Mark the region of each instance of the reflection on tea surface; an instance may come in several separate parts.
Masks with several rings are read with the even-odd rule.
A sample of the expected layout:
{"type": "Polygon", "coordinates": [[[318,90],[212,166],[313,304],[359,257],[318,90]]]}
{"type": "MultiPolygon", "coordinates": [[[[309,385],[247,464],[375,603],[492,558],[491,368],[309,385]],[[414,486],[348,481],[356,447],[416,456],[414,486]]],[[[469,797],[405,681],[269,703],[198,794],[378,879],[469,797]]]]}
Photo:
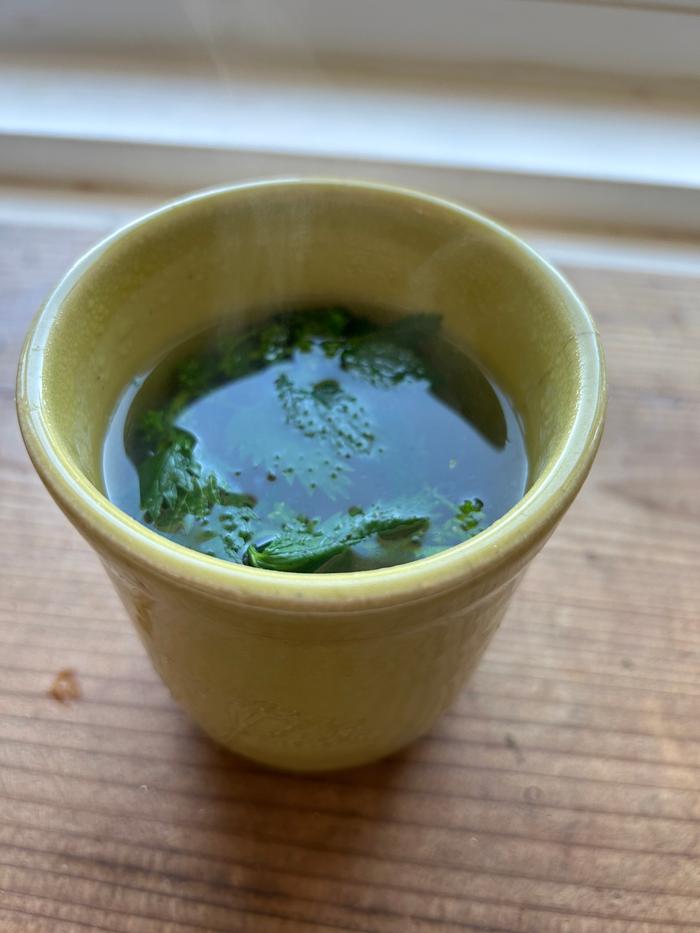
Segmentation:
{"type": "Polygon", "coordinates": [[[473,360],[442,337],[438,315],[410,315],[383,326],[340,307],[281,313],[245,334],[219,328],[191,339],[162,360],[144,380],[138,380],[125,393],[110,424],[104,446],[103,472],[106,495],[124,511],[172,540],[214,557],[269,569],[302,572],[336,572],[389,566],[425,557],[469,539],[505,513],[524,493],[528,467],[521,427],[508,400],[473,360]]]}

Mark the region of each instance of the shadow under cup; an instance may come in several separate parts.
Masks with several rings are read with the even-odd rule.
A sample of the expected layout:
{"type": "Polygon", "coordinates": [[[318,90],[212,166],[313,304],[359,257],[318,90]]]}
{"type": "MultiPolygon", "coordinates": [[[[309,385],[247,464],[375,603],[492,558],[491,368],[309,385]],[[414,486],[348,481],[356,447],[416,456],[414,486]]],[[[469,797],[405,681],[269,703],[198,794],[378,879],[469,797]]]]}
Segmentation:
{"type": "Polygon", "coordinates": [[[496,628],[523,569],[547,538],[584,481],[600,440],[605,398],[602,355],[594,327],[583,305],[559,275],[515,237],[480,216],[442,201],[389,187],[330,181],[283,181],[238,186],[183,199],[119,231],[84,257],[68,274],[37,317],[25,344],[18,379],[18,413],[25,442],[38,472],[61,508],[98,552],[157,669],[175,697],[210,735],[234,751],[274,766],[305,771],[358,765],[394,751],[426,731],[463,685],[496,628]],[[176,344],[230,314],[245,328],[276,309],[326,301],[402,312],[437,311],[446,335],[469,348],[510,397],[523,421],[530,466],[529,491],[513,509],[474,539],[425,560],[381,570],[331,575],[282,574],[218,561],[171,543],[116,509],[101,493],[101,454],[106,425],[126,384],[176,344]]]}

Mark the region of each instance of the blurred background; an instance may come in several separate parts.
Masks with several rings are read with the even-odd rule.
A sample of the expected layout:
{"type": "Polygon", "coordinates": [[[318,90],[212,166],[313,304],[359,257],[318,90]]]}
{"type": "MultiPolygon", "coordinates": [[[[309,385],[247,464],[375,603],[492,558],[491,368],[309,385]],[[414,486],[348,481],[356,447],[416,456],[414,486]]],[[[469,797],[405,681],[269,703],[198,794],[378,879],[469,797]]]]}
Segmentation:
{"type": "Polygon", "coordinates": [[[118,3],[78,0],[5,0],[0,9],[0,180],[169,193],[250,177],[303,173],[340,174],[390,180],[461,198],[508,219],[695,233],[700,226],[700,0],[353,0],[124,0],[118,3]]]}

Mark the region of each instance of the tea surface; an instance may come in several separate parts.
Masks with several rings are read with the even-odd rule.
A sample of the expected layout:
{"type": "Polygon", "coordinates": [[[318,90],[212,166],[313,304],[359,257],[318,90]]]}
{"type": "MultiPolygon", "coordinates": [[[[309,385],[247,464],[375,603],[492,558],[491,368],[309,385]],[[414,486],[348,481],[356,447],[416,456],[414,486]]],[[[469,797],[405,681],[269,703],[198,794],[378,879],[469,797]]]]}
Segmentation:
{"type": "Polygon", "coordinates": [[[471,538],[509,510],[525,492],[528,465],[519,420],[505,396],[472,359],[441,336],[438,315],[410,315],[383,326],[341,307],[282,313],[253,330],[240,334],[218,329],[197,336],[165,357],[147,377],[135,380],[123,396],[108,429],[104,447],[103,474],[106,495],[125,512],[174,541],[214,557],[269,569],[302,572],[334,572],[390,566],[427,556],[471,538]]]}

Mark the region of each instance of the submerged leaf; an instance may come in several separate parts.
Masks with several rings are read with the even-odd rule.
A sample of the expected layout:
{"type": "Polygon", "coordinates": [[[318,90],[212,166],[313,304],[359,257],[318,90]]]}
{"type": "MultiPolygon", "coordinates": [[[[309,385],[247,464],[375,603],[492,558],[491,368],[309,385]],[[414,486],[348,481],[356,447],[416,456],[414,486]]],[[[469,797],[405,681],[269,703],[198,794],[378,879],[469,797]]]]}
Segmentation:
{"type": "Polygon", "coordinates": [[[390,388],[408,379],[416,381],[428,379],[428,374],[425,365],[418,355],[411,349],[386,341],[379,336],[375,339],[362,340],[344,352],[342,359],[343,368],[358,375],[376,388],[390,388]]]}
{"type": "Polygon", "coordinates": [[[154,524],[158,524],[163,512],[174,509],[180,499],[192,494],[199,486],[201,466],[193,457],[192,450],[197,440],[187,432],[170,428],[170,440],[165,441],[157,452],[146,457],[138,467],[139,474],[141,506],[145,514],[154,524]]]}
{"type": "Polygon", "coordinates": [[[283,373],[275,380],[275,388],[288,424],[292,425],[303,434],[340,455],[370,452],[374,438],[371,420],[366,410],[356,397],[343,390],[335,379],[325,379],[309,387],[296,384],[288,375],[283,373]]]}
{"type": "Polygon", "coordinates": [[[406,380],[430,380],[430,373],[420,353],[426,343],[437,334],[440,326],[440,316],[432,314],[415,314],[406,316],[381,329],[371,331],[354,339],[343,353],[341,366],[346,370],[355,373],[375,387],[390,388],[406,380]]]}
{"type": "Polygon", "coordinates": [[[208,515],[215,505],[225,505],[234,508],[251,508],[255,503],[251,496],[231,491],[221,483],[213,472],[203,476],[202,466],[194,454],[196,439],[188,432],[178,428],[171,428],[169,437],[157,452],[146,457],[138,467],[141,506],[145,519],[161,530],[173,531],[180,527],[187,515],[199,519],[208,515]]]}
{"type": "Polygon", "coordinates": [[[456,515],[456,519],[462,531],[476,533],[476,530],[481,530],[479,526],[484,522],[484,504],[481,499],[475,497],[472,499],[466,499],[459,505],[456,515]]]}

